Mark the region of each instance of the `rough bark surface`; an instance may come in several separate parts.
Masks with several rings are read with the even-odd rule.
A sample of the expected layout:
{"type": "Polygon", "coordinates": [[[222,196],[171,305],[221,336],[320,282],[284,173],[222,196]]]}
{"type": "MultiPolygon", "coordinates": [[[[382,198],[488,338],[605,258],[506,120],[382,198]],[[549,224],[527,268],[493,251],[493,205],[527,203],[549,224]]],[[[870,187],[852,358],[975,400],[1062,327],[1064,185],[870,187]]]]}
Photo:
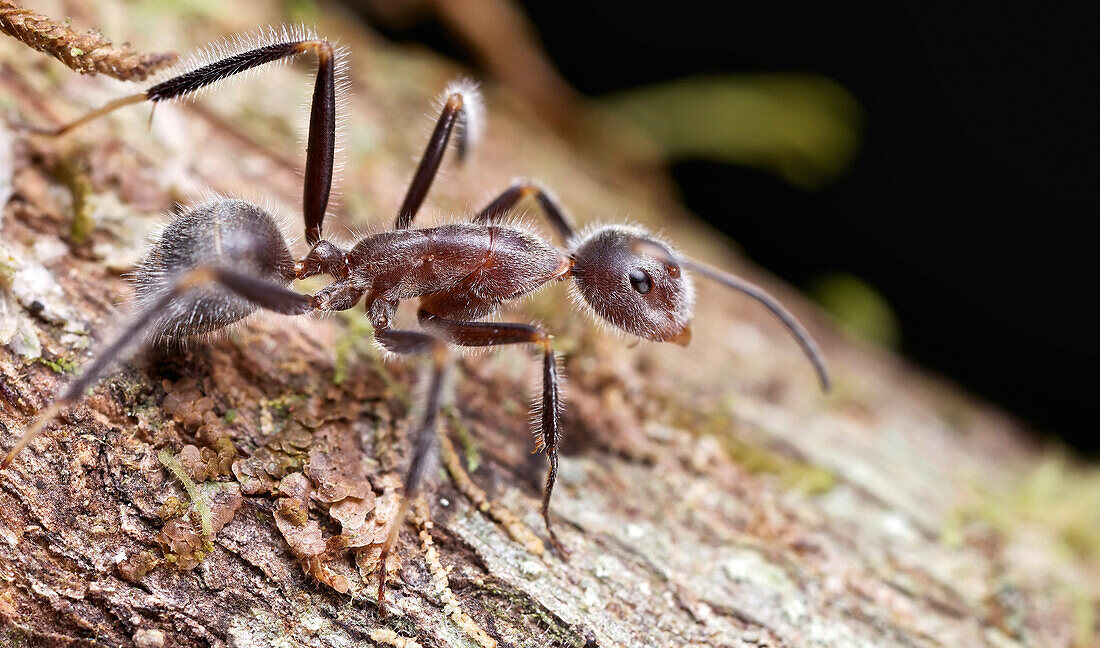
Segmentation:
{"type": "MultiPolygon", "coordinates": [[[[402,534],[387,617],[379,617],[371,584],[379,532],[392,513],[417,379],[415,366],[381,360],[360,311],[330,318],[257,318],[226,335],[175,353],[153,353],[124,364],[22,454],[0,478],[0,645],[5,646],[861,646],[1085,646],[1096,642],[1099,478],[1037,447],[1014,421],[891,357],[847,341],[788,290],[730,254],[726,241],[690,219],[656,170],[602,147],[561,141],[529,118],[502,90],[488,87],[489,136],[468,167],[448,170],[433,190],[427,222],[464,217],[518,174],[536,176],[555,189],[580,223],[628,218],[665,230],[690,253],[769,285],[807,321],[831,360],[836,392],[823,397],[796,346],[768,316],[742,298],[702,282],[691,347],[631,346],[573,312],[564,286],[552,286],[506,316],[541,320],[555,333],[567,367],[566,447],[553,512],[572,557],[566,563],[542,548],[538,503],[545,459],[531,450],[527,408],[538,363],[528,352],[507,349],[457,360],[444,426],[457,451],[402,534]]],[[[107,339],[131,291],[124,277],[175,200],[193,201],[204,188],[264,200],[300,233],[301,105],[309,92],[309,64],[295,64],[213,92],[199,103],[160,106],[149,128],[147,108],[134,107],[55,142],[0,130],[0,335],[0,446],[8,448],[64,382],[107,339]]],[[[339,238],[390,224],[424,139],[430,100],[459,70],[425,52],[387,46],[332,9],[316,14],[294,2],[301,18],[350,47],[352,91],[343,138],[345,164],[328,233],[339,238]]],[[[199,5],[70,3],[47,8],[147,50],[188,49],[228,34],[289,19],[262,3],[235,3],[234,10],[209,16],[199,5]]],[[[8,117],[55,124],[130,90],[74,74],[11,40],[0,41],[0,91],[8,117]]]]}

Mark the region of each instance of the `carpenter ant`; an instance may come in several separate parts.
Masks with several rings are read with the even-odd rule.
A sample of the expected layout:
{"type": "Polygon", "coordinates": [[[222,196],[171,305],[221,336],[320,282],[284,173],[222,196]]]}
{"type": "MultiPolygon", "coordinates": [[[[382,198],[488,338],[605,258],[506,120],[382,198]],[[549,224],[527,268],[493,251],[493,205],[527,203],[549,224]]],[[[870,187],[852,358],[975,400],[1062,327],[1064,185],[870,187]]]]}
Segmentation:
{"type": "MultiPolygon", "coordinates": [[[[391,230],[362,238],[347,250],[321,237],[332,180],[336,134],[338,51],[308,30],[284,30],[239,51],[218,57],[156,84],[143,93],[120,99],[50,133],[58,135],[122,106],[145,101],[157,102],[184,97],[227,77],[261,65],[312,52],[319,59],[307,143],[303,207],[308,255],[296,262],[270,213],[241,200],[220,197],[178,214],[137,270],[137,314],[126,328],[41,415],[0,463],[4,469],[62,408],[79,400],[134,340],[174,340],[218,330],[261,309],[287,315],[346,310],[363,301],[377,342],[389,353],[430,356],[433,369],[404,484],[403,506],[392,522],[380,564],[384,565],[408,506],[420,486],[432,450],[449,345],[472,347],[533,343],[543,354],[543,378],[536,447],[546,451],[549,464],[541,510],[551,544],[563,557],[568,553],[553,531],[548,508],[557,473],[557,454],[561,438],[558,368],[551,335],[534,325],[483,321],[504,302],[529,294],[553,280],[572,279],[576,301],[616,328],[650,341],[688,343],[694,294],[689,269],[758,300],[782,320],[812,362],[824,391],[829,389],[829,378],[819,348],[792,315],[764,290],[734,276],[679,255],[670,245],[638,227],[608,225],[578,234],[553,197],[533,182],[520,182],[508,188],[469,221],[421,229],[411,229],[454,133],[460,159],[476,141],[482,117],[481,97],[470,82],[454,83],[443,92],[441,112],[391,230]],[[560,249],[527,230],[500,221],[525,196],[535,200],[565,246],[560,249]],[[420,331],[395,328],[392,320],[400,300],[418,298],[420,331]],[[300,294],[287,288],[292,280],[327,274],[333,281],[315,294],[300,294]]],[[[379,581],[379,606],[384,599],[384,569],[379,581]]]]}

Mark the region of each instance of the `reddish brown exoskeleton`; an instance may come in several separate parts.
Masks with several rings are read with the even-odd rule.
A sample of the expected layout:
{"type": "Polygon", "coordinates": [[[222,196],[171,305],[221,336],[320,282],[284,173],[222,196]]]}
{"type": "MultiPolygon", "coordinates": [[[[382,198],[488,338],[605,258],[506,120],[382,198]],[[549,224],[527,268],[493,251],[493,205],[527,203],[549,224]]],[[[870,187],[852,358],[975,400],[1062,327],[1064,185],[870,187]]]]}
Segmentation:
{"type": "MultiPolygon", "coordinates": [[[[552,281],[572,279],[577,298],[605,322],[632,335],[654,341],[688,343],[694,291],[687,270],[693,270],[753,297],[775,313],[794,335],[814,365],[824,390],[830,386],[822,355],[808,334],[778,302],[759,288],[736,277],[678,255],[669,244],[636,227],[609,225],[578,235],[555,199],[534,183],[520,182],[509,188],[467,222],[422,229],[411,229],[454,133],[460,159],[475,142],[482,118],[481,99],[472,83],[456,82],[443,93],[441,113],[391,230],[362,238],[347,250],[321,236],[332,180],[336,134],[338,55],[329,43],[304,30],[271,32],[265,41],[215,58],[157,84],[144,93],[120,99],[50,133],[58,135],[117,108],[142,101],[158,102],[183,97],[236,73],[312,51],[319,58],[307,147],[303,208],[309,253],[297,263],[270,213],[241,200],[218,198],[180,213],[168,226],[138,269],[136,315],[120,336],[96,357],[25,434],[0,464],[3,469],[63,406],[79,400],[133,341],[177,339],[221,329],[261,309],[288,315],[351,309],[363,300],[378,343],[392,354],[428,354],[434,366],[404,483],[405,506],[418,490],[432,451],[443,380],[448,362],[448,344],[469,347],[533,344],[542,352],[543,374],[538,440],[549,461],[541,511],[551,543],[562,556],[567,553],[552,529],[549,505],[557,471],[557,452],[561,440],[558,368],[551,335],[534,325],[482,321],[504,302],[524,296],[552,281]],[[531,232],[500,221],[525,196],[535,199],[564,245],[560,249],[531,232]],[[393,318],[399,301],[418,298],[420,331],[395,328],[393,318]],[[293,279],[324,274],[333,281],[314,295],[300,294],[287,287],[293,279]]],[[[392,524],[382,557],[391,549],[405,509],[392,524]]]]}

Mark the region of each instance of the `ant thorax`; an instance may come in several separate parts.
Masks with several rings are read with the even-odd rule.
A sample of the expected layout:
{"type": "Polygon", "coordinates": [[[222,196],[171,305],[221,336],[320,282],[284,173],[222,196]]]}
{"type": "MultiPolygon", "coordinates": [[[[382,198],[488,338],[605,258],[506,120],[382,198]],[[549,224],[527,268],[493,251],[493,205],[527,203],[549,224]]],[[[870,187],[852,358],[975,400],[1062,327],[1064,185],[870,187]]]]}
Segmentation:
{"type": "Polygon", "coordinates": [[[351,275],[348,280],[383,302],[422,297],[422,307],[442,317],[458,319],[479,319],[491,312],[502,302],[522,296],[567,273],[571,263],[566,255],[535,235],[511,226],[461,223],[416,230],[395,230],[374,235],[360,241],[347,255],[351,275]]]}

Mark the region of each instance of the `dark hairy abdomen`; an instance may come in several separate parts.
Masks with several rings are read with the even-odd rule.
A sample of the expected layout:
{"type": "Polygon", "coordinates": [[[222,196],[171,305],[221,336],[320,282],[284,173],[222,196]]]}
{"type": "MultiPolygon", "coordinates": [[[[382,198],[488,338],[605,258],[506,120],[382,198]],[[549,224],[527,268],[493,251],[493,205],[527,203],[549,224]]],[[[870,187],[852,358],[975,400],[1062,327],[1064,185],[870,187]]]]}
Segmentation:
{"type": "MultiPolygon", "coordinates": [[[[222,200],[197,207],[179,216],[165,228],[160,239],[137,270],[137,308],[147,308],[169,289],[178,276],[201,265],[227,268],[258,278],[269,280],[285,286],[293,279],[293,261],[284,238],[270,215],[258,208],[238,200],[222,200]]],[[[240,320],[255,311],[255,306],[221,287],[211,286],[195,289],[181,297],[153,327],[153,336],[161,339],[206,333],[240,320]]]]}

